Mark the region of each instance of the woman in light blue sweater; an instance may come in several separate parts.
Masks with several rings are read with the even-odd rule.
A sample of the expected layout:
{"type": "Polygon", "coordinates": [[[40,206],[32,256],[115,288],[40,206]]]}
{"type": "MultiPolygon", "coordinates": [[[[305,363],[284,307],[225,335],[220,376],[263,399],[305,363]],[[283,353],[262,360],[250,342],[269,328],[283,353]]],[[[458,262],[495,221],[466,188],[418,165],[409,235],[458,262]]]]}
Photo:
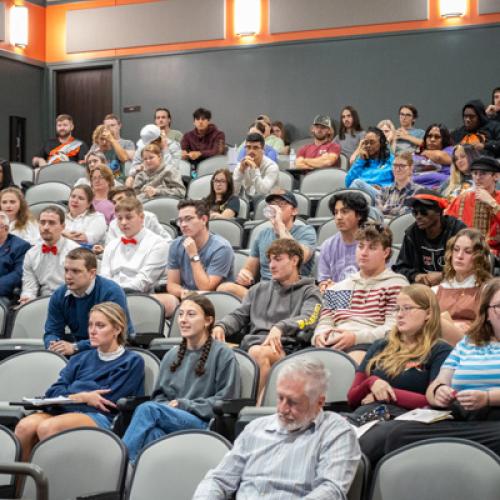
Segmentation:
{"type": "Polygon", "coordinates": [[[21,443],[24,460],[28,460],[33,446],[39,441],[68,429],[85,426],[99,427],[109,429],[115,412],[115,402],[122,397],[143,395],[144,362],[138,354],[125,349],[127,321],[125,313],[120,306],[112,302],[104,302],[91,307],[88,329],[90,344],[93,348],[72,356],[66,367],[60,372],[59,379],[47,391],[44,397],[51,398],[61,396],[69,397],[77,403],[64,406],[52,406],[22,419],[16,427],[15,432],[21,443]]]}
{"type": "Polygon", "coordinates": [[[172,432],[187,429],[205,429],[213,415],[213,408],[216,400],[235,398],[239,396],[240,387],[239,370],[235,356],[231,349],[223,343],[213,339],[211,335],[215,319],[215,311],[210,299],[192,292],[181,301],[178,318],[179,326],[183,339],[180,346],[169,351],[162,360],[159,378],[153,393],[153,400],[142,404],[135,410],[132,420],[122,440],[128,448],[130,461],[134,464],[141,449],[149,443],[172,432]]]}

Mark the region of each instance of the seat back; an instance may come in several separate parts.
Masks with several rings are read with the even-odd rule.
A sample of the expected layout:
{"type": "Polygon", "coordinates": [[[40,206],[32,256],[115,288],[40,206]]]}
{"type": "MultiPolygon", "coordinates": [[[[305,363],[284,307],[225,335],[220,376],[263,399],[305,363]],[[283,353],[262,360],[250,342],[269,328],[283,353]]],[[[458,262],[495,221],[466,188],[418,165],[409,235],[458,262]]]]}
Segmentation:
{"type": "MultiPolygon", "coordinates": [[[[226,315],[232,312],[241,305],[241,301],[234,295],[224,292],[208,292],[203,295],[210,300],[214,306],[215,310],[215,321],[222,319],[226,315]]],[[[180,338],[181,336],[178,324],[178,320],[179,308],[177,307],[172,318],[168,338],[180,338]]]]}
{"type": "Polygon", "coordinates": [[[150,295],[137,293],[127,294],[127,303],[134,328],[136,334],[151,333],[157,333],[158,335],[162,335],[165,321],[165,312],[163,304],[150,295]]]}
{"type": "Polygon", "coordinates": [[[5,333],[6,322],[8,313],[7,305],[6,307],[3,303],[0,303],[0,337],[4,337],[5,333]]]}
{"type": "Polygon", "coordinates": [[[336,225],[335,220],[332,219],[322,224],[319,229],[318,234],[317,243],[318,247],[322,245],[324,241],[334,235],[338,232],[336,225]]]}
{"type": "Polygon", "coordinates": [[[256,399],[259,377],[259,368],[254,359],[249,356],[246,352],[239,349],[233,349],[239,368],[241,385],[240,396],[243,399],[256,399]]]}
{"type": "Polygon", "coordinates": [[[420,500],[450,499],[457,500],[468,500],[476,498],[483,500],[495,500],[499,499],[500,483],[500,458],[489,449],[477,443],[463,439],[445,438],[437,438],[419,442],[406,446],[387,455],[380,461],[375,471],[372,485],[371,500],[405,500],[411,497],[420,500]]]}
{"type": "Polygon", "coordinates": [[[337,168],[321,168],[308,173],[302,177],[300,185],[300,192],[310,197],[312,196],[318,198],[339,189],[345,188],[345,182],[346,172],[337,168]]]}
{"type": "Polygon", "coordinates": [[[45,393],[48,388],[57,380],[60,372],[67,365],[67,360],[62,356],[51,351],[39,350],[31,350],[16,354],[5,359],[0,362],[0,380],[4,381],[0,386],[0,401],[19,401],[24,397],[34,397],[45,393]]]}
{"type": "Polygon", "coordinates": [[[344,154],[342,152],[339,156],[339,168],[344,171],[346,172],[349,170],[350,164],[349,158],[344,154]]]}
{"type": "Polygon", "coordinates": [[[67,206],[62,204],[63,203],[49,202],[37,202],[39,203],[30,204],[29,208],[34,217],[37,218],[42,210],[50,206],[56,206],[61,209],[66,213],[68,209],[67,210],[67,206]]]}
{"type": "Polygon", "coordinates": [[[144,382],[144,392],[146,396],[152,395],[155,386],[158,379],[160,367],[160,362],[159,358],[152,353],[144,349],[137,348],[133,347],[128,349],[140,355],[144,361],[144,371],[145,375],[144,382]]]}
{"type": "Polygon", "coordinates": [[[63,182],[46,182],[42,184],[37,184],[32,186],[26,191],[25,196],[26,202],[30,205],[42,202],[59,202],[63,201],[66,202],[69,198],[71,187],[63,182]]]}
{"type": "MultiPolygon", "coordinates": [[[[119,438],[110,432],[99,428],[88,428],[84,427],[65,431],[54,435],[38,443],[32,453],[30,462],[42,468],[48,478],[51,500],[65,500],[105,492],[121,492],[123,488],[124,477],[127,463],[127,453],[125,447],[119,438]]],[[[35,498],[35,482],[30,478],[25,481],[22,498],[35,498]]]]}
{"type": "Polygon", "coordinates": [[[17,162],[10,162],[12,177],[14,182],[17,186],[21,186],[22,181],[33,182],[34,180],[34,170],[29,166],[25,164],[17,162]]]}
{"type": "Polygon", "coordinates": [[[352,384],[355,375],[356,365],[352,359],[346,354],[340,351],[336,351],[331,349],[313,348],[309,348],[287,356],[272,367],[265,389],[263,397],[262,406],[276,406],[276,389],[278,376],[280,371],[286,363],[297,357],[308,359],[317,359],[323,362],[324,365],[330,374],[330,381],[326,396],[326,403],[347,401],[347,393],[352,384]]]}
{"type": "Polygon", "coordinates": [[[191,165],[188,161],[179,159],[177,163],[177,168],[181,176],[181,177],[190,179],[191,175],[191,165]]]}
{"type": "Polygon", "coordinates": [[[199,177],[206,175],[212,175],[216,171],[220,169],[228,169],[228,158],[225,154],[212,157],[208,158],[200,162],[197,167],[197,173],[199,177]]]}
{"type": "Polygon", "coordinates": [[[296,154],[297,154],[300,148],[306,145],[311,144],[313,143],[313,139],[310,137],[306,138],[305,138],[293,141],[290,145],[290,150],[294,149],[296,154]]]}
{"type": "Polygon", "coordinates": [[[232,247],[237,249],[241,248],[242,244],[243,232],[243,227],[235,221],[227,219],[213,219],[209,221],[209,230],[213,233],[218,235],[226,239],[230,243],[232,247]]]}
{"type": "Polygon", "coordinates": [[[283,189],[288,191],[292,191],[293,190],[293,186],[294,180],[293,176],[288,172],[280,170],[278,180],[279,178],[279,187],[283,189]]]}
{"type": "Polygon", "coordinates": [[[231,444],[218,434],[208,431],[183,431],[173,433],[152,443],[142,450],[138,458],[132,479],[128,500],[163,499],[168,491],[168,498],[179,500],[190,500],[193,496],[195,490],[208,471],[218,465],[222,458],[231,448],[231,444]]]}
{"type": "Polygon", "coordinates": [[[248,202],[244,199],[243,198],[239,198],[240,203],[240,207],[239,212],[237,216],[240,219],[247,220],[249,216],[249,206],[248,202]]]}
{"type": "Polygon", "coordinates": [[[197,200],[205,198],[210,194],[210,186],[212,175],[211,174],[191,180],[189,184],[186,197],[189,199],[193,199],[197,200]]]}
{"type": "Polygon", "coordinates": [[[43,339],[45,323],[47,318],[48,308],[50,297],[46,296],[35,299],[21,306],[16,312],[14,318],[10,337],[14,339],[43,339]]]}
{"type": "MultiPolygon", "coordinates": [[[[21,448],[18,440],[12,431],[5,427],[0,425],[0,463],[10,463],[19,461],[21,454],[21,448]]],[[[13,495],[13,489],[15,476],[11,475],[2,475],[0,477],[0,498],[5,498],[4,493],[13,495]]]]}
{"type": "Polygon", "coordinates": [[[245,263],[249,256],[248,253],[247,253],[240,251],[235,251],[234,254],[235,259],[234,260],[234,276],[236,277],[245,264],[245,263]]]}
{"type": "Polygon", "coordinates": [[[62,182],[72,187],[78,179],[86,176],[86,168],[74,162],[60,162],[60,163],[49,165],[41,168],[38,174],[37,180],[37,184],[52,182],[62,182]]]}
{"type": "Polygon", "coordinates": [[[160,197],[145,202],[143,206],[144,206],[144,210],[154,213],[157,217],[159,222],[165,224],[170,224],[172,220],[176,219],[178,215],[178,211],[177,206],[179,202],[179,199],[174,197],[160,197]]]}
{"type": "Polygon", "coordinates": [[[166,230],[172,239],[172,240],[176,238],[177,238],[178,234],[177,229],[173,226],[170,224],[160,223],[164,230],[165,229],[166,230]]]}
{"type": "Polygon", "coordinates": [[[405,214],[391,220],[388,227],[391,229],[393,236],[393,245],[400,245],[403,243],[405,231],[412,225],[415,221],[413,214],[405,214]]]}

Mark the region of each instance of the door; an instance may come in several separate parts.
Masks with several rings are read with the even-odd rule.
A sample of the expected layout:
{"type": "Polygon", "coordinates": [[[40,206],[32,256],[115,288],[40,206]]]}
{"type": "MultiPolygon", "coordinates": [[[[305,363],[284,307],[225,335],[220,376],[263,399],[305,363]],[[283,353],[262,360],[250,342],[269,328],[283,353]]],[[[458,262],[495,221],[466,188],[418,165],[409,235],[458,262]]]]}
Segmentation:
{"type": "Polygon", "coordinates": [[[68,114],[72,116],[75,124],[74,136],[85,141],[90,146],[92,142],[92,134],[97,125],[101,124],[105,115],[112,112],[112,66],[85,69],[56,71],[56,115],[63,114],[68,114]]]}

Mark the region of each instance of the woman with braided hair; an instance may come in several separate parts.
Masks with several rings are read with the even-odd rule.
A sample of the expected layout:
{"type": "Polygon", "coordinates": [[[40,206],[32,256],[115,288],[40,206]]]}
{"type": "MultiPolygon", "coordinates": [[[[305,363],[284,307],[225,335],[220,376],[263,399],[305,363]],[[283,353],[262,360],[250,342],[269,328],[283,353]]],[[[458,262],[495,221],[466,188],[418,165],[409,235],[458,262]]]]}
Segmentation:
{"type": "Polygon", "coordinates": [[[184,298],[179,307],[178,323],[183,340],[180,345],[169,351],[162,360],[159,377],[151,401],[141,404],[135,411],[131,422],[122,440],[128,448],[130,461],[135,464],[139,451],[150,442],[175,431],[190,429],[205,429],[213,415],[213,407],[216,400],[235,398],[239,396],[240,385],[237,361],[231,349],[223,343],[213,339],[211,335],[215,318],[215,311],[210,299],[192,292],[184,298]]]}

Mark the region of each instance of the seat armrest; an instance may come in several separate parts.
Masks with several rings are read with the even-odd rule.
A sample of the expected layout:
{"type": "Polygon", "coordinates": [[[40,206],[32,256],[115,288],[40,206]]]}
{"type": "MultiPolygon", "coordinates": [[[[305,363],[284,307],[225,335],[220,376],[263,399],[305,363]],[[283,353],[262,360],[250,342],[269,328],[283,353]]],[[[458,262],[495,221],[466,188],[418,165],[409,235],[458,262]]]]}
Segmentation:
{"type": "Polygon", "coordinates": [[[256,402],[255,399],[249,398],[245,399],[218,400],[216,400],[213,410],[215,415],[221,416],[226,415],[232,415],[237,416],[242,408],[246,406],[255,406],[256,402]]]}
{"type": "Polygon", "coordinates": [[[133,396],[129,397],[121,398],[117,401],[117,409],[122,412],[132,412],[138,406],[142,403],[151,400],[151,396],[133,396]]]}

